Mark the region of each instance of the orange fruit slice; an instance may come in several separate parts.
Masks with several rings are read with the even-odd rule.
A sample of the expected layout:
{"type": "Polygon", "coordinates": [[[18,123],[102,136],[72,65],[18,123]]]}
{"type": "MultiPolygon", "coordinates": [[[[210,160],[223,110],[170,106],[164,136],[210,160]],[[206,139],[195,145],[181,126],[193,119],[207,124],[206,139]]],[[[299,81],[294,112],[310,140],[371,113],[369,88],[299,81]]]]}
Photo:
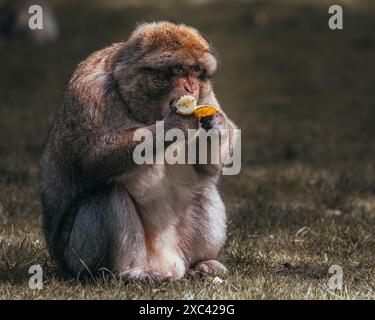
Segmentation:
{"type": "Polygon", "coordinates": [[[201,119],[205,117],[211,116],[217,113],[218,111],[214,106],[210,105],[200,105],[202,106],[198,106],[194,111],[194,115],[199,119],[201,119]]]}

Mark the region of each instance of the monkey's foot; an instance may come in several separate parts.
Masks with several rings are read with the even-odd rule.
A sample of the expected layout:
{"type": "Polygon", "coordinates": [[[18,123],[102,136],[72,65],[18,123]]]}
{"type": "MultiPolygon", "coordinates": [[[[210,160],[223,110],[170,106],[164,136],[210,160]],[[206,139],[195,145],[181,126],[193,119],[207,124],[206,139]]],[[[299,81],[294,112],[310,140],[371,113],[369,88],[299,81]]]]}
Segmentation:
{"type": "Polygon", "coordinates": [[[166,280],[170,279],[170,277],[163,276],[163,275],[155,271],[146,269],[141,267],[135,267],[120,273],[120,277],[125,280],[134,280],[149,283],[157,283],[166,280]]]}
{"type": "Polygon", "coordinates": [[[199,276],[203,274],[210,274],[216,276],[221,276],[221,277],[225,276],[228,272],[227,268],[221,263],[219,261],[215,260],[205,260],[207,261],[202,261],[197,264],[191,269],[189,271],[189,275],[194,277],[199,276]]]}

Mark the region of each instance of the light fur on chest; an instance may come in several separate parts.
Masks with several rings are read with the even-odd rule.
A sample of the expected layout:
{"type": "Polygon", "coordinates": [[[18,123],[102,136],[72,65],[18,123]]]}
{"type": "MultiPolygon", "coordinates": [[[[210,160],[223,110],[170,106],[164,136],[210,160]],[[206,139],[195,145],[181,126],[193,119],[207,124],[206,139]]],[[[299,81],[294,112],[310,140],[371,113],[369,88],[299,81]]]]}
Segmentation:
{"type": "Polygon", "coordinates": [[[162,229],[168,225],[173,224],[178,217],[185,212],[192,203],[200,184],[198,177],[191,165],[176,165],[172,166],[164,165],[154,165],[145,167],[124,176],[127,189],[136,203],[137,208],[143,220],[155,228],[162,229]]]}
{"type": "Polygon", "coordinates": [[[218,193],[213,195],[215,203],[205,203],[206,207],[202,208],[194,201],[206,187],[208,182],[200,179],[191,165],[152,165],[122,176],[122,180],[125,184],[129,193],[134,201],[143,226],[147,264],[151,268],[170,276],[179,278],[183,276],[191,264],[206,257],[214,259],[225,238],[225,210],[218,193]]]}

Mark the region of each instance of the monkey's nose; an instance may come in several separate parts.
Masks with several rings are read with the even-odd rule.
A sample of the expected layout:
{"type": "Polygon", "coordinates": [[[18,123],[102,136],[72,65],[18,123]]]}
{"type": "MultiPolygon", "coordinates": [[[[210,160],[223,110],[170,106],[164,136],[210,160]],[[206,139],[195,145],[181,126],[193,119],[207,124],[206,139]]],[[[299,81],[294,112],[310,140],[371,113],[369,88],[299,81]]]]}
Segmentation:
{"type": "Polygon", "coordinates": [[[199,95],[199,87],[195,87],[194,85],[194,87],[187,85],[188,86],[184,86],[184,91],[185,91],[184,95],[189,95],[194,96],[198,101],[199,95]]]}
{"type": "Polygon", "coordinates": [[[189,76],[185,78],[183,83],[183,87],[187,94],[194,95],[199,91],[199,85],[198,80],[191,76],[189,76]]]}
{"type": "Polygon", "coordinates": [[[192,94],[194,93],[194,89],[192,87],[189,83],[185,82],[184,86],[184,90],[185,89],[187,93],[192,94]]]}

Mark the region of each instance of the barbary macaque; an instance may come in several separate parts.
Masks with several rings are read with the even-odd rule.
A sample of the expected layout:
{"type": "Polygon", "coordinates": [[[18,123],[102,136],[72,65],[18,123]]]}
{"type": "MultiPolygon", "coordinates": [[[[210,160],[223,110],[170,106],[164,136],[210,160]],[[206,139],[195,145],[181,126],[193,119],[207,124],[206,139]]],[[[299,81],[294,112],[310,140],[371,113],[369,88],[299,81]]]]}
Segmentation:
{"type": "Polygon", "coordinates": [[[235,127],[221,108],[215,96],[211,81],[217,69],[217,62],[212,48],[196,29],[185,25],[166,22],[156,22],[139,25],[126,41],[114,44],[91,55],[79,65],[70,81],[61,106],[58,110],[41,159],[41,190],[44,215],[44,232],[50,255],[64,272],[76,276],[105,268],[124,278],[154,281],[169,279],[179,279],[186,275],[208,273],[223,276],[228,270],[217,259],[226,239],[226,210],[217,189],[217,183],[223,169],[223,164],[149,164],[139,165],[134,162],[133,151],[140,142],[132,138],[137,129],[147,129],[155,135],[155,122],[163,120],[165,131],[178,128],[187,135],[188,129],[230,131],[235,127]],[[195,97],[199,105],[207,104],[216,106],[220,112],[199,121],[194,115],[183,116],[175,113],[174,103],[184,94],[195,97]]]}

